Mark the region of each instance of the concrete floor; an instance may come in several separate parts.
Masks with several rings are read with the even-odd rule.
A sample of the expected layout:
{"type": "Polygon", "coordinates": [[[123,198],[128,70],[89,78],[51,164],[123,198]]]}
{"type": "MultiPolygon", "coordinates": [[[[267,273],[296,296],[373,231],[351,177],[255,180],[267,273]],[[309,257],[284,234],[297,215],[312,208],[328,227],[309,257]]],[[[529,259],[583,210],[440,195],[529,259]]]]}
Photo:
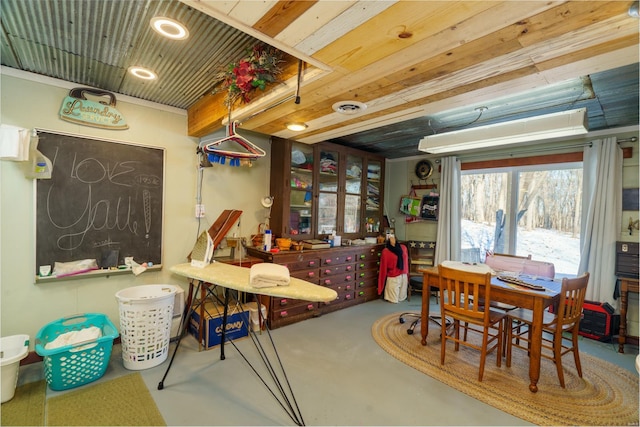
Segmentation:
{"type": "MultiPolygon", "coordinates": [[[[414,297],[411,302],[406,301],[396,304],[378,300],[277,329],[271,332],[306,425],[532,425],[526,422],[478,401],[421,373],[392,357],[377,345],[371,335],[371,324],[386,313],[420,310],[420,297],[414,297]]],[[[230,345],[226,346],[226,360],[220,361],[218,348],[198,352],[196,340],[188,336],[182,339],[178,353],[161,390],[156,389],[167,368],[170,359],[155,368],[139,370],[168,425],[294,425],[292,421],[251,371],[238,352],[230,345]]],[[[633,375],[637,375],[634,365],[638,346],[627,346],[625,354],[617,353],[617,344],[581,339],[580,350],[627,368],[633,375]]],[[[115,345],[106,374],[99,381],[104,381],[130,372],[123,367],[120,346],[115,345]]],[[[42,367],[39,363],[21,367],[19,384],[42,379],[42,367]]],[[[252,355],[252,363],[256,360],[251,340],[246,338],[235,343],[244,354],[252,355]]],[[[47,389],[47,397],[61,393],[47,389]]],[[[175,344],[171,344],[169,359],[173,351],[175,344]]]]}

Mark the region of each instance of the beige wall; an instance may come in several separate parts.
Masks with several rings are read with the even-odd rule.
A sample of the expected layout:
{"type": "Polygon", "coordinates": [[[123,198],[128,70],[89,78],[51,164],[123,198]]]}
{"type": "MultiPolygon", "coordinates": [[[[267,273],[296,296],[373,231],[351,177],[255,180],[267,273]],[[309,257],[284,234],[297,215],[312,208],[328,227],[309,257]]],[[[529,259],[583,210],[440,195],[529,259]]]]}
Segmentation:
{"type": "MultiPolygon", "coordinates": [[[[187,117],[185,111],[137,101],[126,97],[117,97],[117,108],[125,117],[130,129],[121,131],[105,130],[72,124],[59,119],[58,113],[63,99],[74,84],[35,77],[29,74],[7,73],[4,68],[1,80],[1,123],[31,129],[35,128],[159,147],[166,149],[163,242],[163,269],[158,272],[146,272],[138,276],[130,274],[88,279],[63,280],[52,283],[34,283],[34,182],[23,175],[27,164],[0,160],[0,242],[1,335],[30,334],[32,351],[36,335],[40,328],[53,320],[78,313],[94,312],[105,313],[116,326],[119,322],[118,305],[114,295],[118,290],[142,284],[166,283],[188,288],[187,281],[170,273],[169,266],[184,262],[195,241],[198,229],[206,230],[226,208],[243,210],[239,226],[231,231],[238,236],[249,237],[264,219],[265,211],[259,200],[269,192],[270,142],[263,136],[252,134],[251,140],[267,152],[267,157],[259,160],[251,167],[214,166],[203,170],[202,194],[207,214],[199,227],[194,212],[196,199],[197,165],[196,149],[198,140],[187,136],[187,117]]],[[[222,250],[219,254],[227,254],[229,250],[222,250]]]]}

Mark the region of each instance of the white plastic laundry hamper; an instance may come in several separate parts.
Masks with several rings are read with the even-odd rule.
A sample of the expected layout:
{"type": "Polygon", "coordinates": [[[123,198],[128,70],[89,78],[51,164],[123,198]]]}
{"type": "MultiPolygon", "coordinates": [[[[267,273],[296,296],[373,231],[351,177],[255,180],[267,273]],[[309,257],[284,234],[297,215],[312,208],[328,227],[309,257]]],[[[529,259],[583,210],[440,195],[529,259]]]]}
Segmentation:
{"type": "Polygon", "coordinates": [[[116,297],[119,303],[121,343],[124,368],[131,370],[138,370],[150,368],[159,365],[167,358],[169,347],[174,306],[175,294],[179,288],[171,285],[142,285],[125,289],[116,293],[116,297]]]}
{"type": "Polygon", "coordinates": [[[15,336],[1,337],[0,343],[1,389],[0,396],[1,403],[11,400],[14,396],[18,378],[20,361],[28,355],[29,343],[29,335],[13,335],[15,336]]]}

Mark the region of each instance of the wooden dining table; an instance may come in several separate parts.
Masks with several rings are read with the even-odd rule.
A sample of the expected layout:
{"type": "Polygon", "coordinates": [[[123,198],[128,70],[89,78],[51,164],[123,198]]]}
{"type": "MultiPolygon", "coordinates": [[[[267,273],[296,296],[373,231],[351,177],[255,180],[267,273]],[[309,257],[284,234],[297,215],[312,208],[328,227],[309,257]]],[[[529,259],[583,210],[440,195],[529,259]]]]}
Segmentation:
{"type": "MultiPolygon", "coordinates": [[[[545,287],[545,291],[536,291],[503,282],[493,276],[491,282],[491,300],[532,310],[533,314],[533,322],[531,326],[531,347],[529,357],[529,373],[530,381],[529,390],[534,393],[538,391],[538,383],[540,372],[542,341],[542,326],[545,309],[559,301],[561,288],[561,282],[555,279],[527,277],[525,281],[545,287]]],[[[428,336],[431,288],[439,288],[439,279],[438,266],[419,269],[423,274],[423,284],[421,318],[421,344],[426,346],[428,336]]]]}

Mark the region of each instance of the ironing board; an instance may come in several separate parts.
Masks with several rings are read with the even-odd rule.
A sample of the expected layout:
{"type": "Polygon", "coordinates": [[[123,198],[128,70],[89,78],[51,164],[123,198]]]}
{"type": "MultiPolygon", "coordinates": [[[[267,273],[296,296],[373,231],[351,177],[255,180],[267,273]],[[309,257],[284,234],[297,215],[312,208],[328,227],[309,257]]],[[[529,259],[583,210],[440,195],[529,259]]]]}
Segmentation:
{"type": "Polygon", "coordinates": [[[179,264],[171,267],[170,271],[181,276],[206,282],[242,292],[259,295],[297,299],[315,302],[330,302],[337,298],[337,292],[327,287],[316,285],[301,279],[291,277],[289,286],[278,286],[263,288],[256,288],[249,285],[249,268],[236,266],[218,262],[214,262],[203,268],[194,267],[189,263],[179,264]]]}
{"type": "MultiPolygon", "coordinates": [[[[193,310],[192,304],[194,281],[197,283],[195,292],[196,296],[200,289],[219,286],[225,288],[223,307],[223,324],[221,333],[220,356],[221,361],[225,359],[224,350],[228,311],[229,295],[228,289],[251,294],[303,300],[315,302],[329,302],[337,299],[337,292],[332,289],[292,277],[288,286],[279,286],[256,288],[250,285],[250,268],[236,266],[218,262],[214,262],[203,268],[193,266],[189,263],[178,264],[170,268],[170,271],[191,281],[187,305],[182,321],[183,330],[180,334],[170,362],[162,379],[158,385],[158,390],[162,390],[167,376],[177,352],[182,335],[193,310]]],[[[274,369],[274,365],[263,348],[253,328],[249,327],[249,334],[274,384],[270,386],[263,377],[233,342],[229,341],[236,349],[283,409],[296,425],[304,425],[303,419],[274,343],[267,326],[266,331],[279,368],[279,372],[274,369]]],[[[262,310],[258,307],[258,315],[262,316],[262,310]]]]}

